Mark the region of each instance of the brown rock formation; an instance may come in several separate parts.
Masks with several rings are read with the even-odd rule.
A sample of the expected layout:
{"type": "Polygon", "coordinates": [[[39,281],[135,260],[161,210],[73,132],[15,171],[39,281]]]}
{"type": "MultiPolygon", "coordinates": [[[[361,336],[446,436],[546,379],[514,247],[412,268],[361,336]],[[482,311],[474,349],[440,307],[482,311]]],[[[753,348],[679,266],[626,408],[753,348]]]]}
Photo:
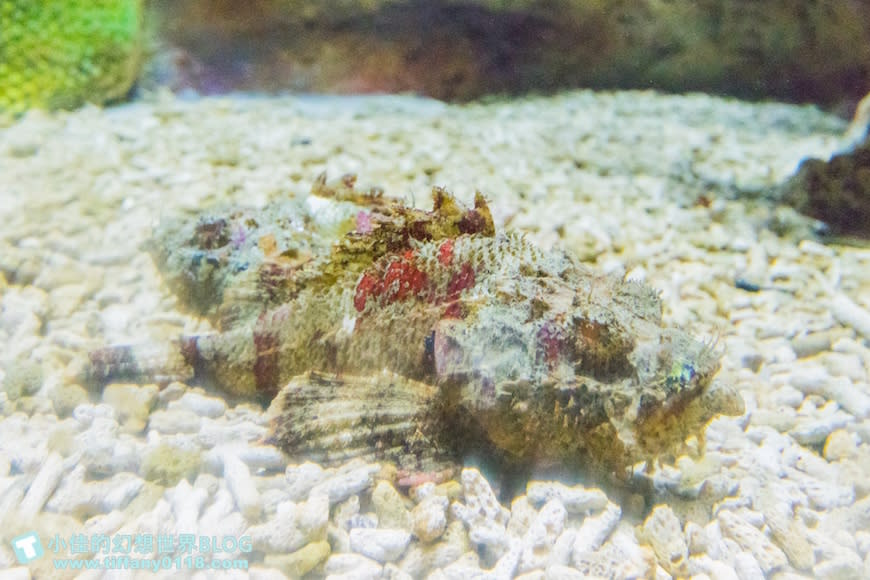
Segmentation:
{"type": "Polygon", "coordinates": [[[833,0],[826,2],[803,0],[680,0],[661,2],[646,0],[381,0],[320,2],[316,0],[253,0],[242,5],[230,0],[154,0],[152,7],[159,21],[159,36],[172,49],[175,60],[169,82],[209,93],[233,90],[363,92],[411,91],[440,98],[467,99],[487,94],[553,90],[566,87],[651,88],[677,91],[706,90],[753,98],[769,97],[850,106],[870,88],[870,3],[866,0],[833,0]]]}

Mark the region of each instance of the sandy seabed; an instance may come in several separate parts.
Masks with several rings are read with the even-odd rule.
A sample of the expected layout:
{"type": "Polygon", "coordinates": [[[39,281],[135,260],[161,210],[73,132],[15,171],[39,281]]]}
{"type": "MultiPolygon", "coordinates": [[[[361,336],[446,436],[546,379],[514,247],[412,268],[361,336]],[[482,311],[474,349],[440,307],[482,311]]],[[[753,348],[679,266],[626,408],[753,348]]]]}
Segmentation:
{"type": "MultiPolygon", "coordinates": [[[[870,251],[813,240],[811,223],[772,202],[776,186],[807,156],[826,157],[841,145],[845,123],[809,107],[747,103],[702,95],[664,96],[647,92],[579,93],[459,107],[411,97],[306,97],[179,100],[172,98],[50,115],[34,111],[0,132],[0,577],[72,577],[79,573],[55,569],[59,557],[105,562],[101,545],[73,552],[48,540],[84,535],[249,538],[251,550],[200,551],[201,560],[157,572],[163,576],[390,578],[775,577],[870,578],[870,251]],[[477,189],[490,200],[497,226],[521,230],[542,246],[561,245],[599,268],[644,281],[661,291],[666,318],[702,337],[718,337],[724,363],[717,380],[736,384],[747,405],[743,417],[716,419],[708,429],[706,455],[683,458],[656,473],[654,505],[576,483],[533,482],[511,502],[499,503],[486,479],[471,468],[452,481],[399,493],[380,466],[358,462],[327,469],[290,458],[257,442],[267,431],[263,408],[193,386],[113,385],[96,392],[72,379],[92,348],[116,342],[151,341],[208,330],[208,324],[180,312],[142,245],[159,218],[222,201],[256,206],[283,196],[303,195],[322,171],[333,177],[348,173],[420,207],[428,206],[431,186],[442,186],[469,202],[477,189]],[[12,548],[12,539],[32,529],[39,533],[47,555],[22,566],[12,548]]],[[[81,573],[87,578],[155,577],[153,572],[96,569],[81,573]]],[[[162,553],[127,554],[155,561],[181,555],[178,544],[162,553]]]]}

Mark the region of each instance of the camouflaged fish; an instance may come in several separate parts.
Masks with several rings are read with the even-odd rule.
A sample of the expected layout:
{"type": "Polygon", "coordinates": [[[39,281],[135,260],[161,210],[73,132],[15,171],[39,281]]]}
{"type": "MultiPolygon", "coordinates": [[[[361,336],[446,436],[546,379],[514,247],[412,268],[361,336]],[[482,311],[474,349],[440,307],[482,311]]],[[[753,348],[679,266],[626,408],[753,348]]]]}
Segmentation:
{"type": "Polygon", "coordinates": [[[705,424],[717,414],[741,414],[743,401],[732,389],[712,382],[720,361],[712,347],[662,323],[662,307],[656,293],[646,286],[594,271],[562,251],[542,251],[519,233],[496,233],[486,201],[478,193],[472,208],[463,208],[449,193],[436,187],[432,212],[413,209],[376,191],[360,192],[350,175],[331,185],[319,178],[308,198],[281,201],[258,210],[212,211],[196,219],[169,221],[160,227],[149,247],[168,284],[185,306],[213,322],[216,333],[182,337],[167,346],[114,346],[91,353],[91,378],[105,382],[118,378],[165,381],[198,378],[235,395],[267,397],[272,400],[273,440],[290,453],[327,461],[365,455],[422,468],[433,454],[455,457],[471,449],[485,449],[509,459],[617,470],[679,450],[689,435],[701,436],[705,424]]]}

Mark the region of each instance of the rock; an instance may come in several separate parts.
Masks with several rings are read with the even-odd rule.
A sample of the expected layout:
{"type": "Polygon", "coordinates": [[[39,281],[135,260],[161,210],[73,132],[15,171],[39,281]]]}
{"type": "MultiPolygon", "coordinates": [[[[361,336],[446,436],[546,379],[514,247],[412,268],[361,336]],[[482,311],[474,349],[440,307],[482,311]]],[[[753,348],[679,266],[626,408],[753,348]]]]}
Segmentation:
{"type": "MultiPolygon", "coordinates": [[[[254,565],[250,566],[248,572],[250,580],[287,580],[288,576],[283,572],[278,569],[277,563],[276,565],[269,567],[254,565]]],[[[281,555],[275,555],[279,563],[280,561],[281,555]]],[[[267,555],[266,558],[268,558],[273,555],[267,555]]],[[[289,578],[296,578],[293,576],[289,576],[289,578]]]]}
{"type": "Polygon", "coordinates": [[[302,503],[297,505],[296,513],[297,525],[300,530],[308,540],[324,539],[326,536],[327,525],[329,520],[329,512],[330,508],[329,499],[326,495],[320,494],[311,494],[308,500],[302,503]]]}
{"type": "Polygon", "coordinates": [[[40,396],[22,396],[17,401],[16,410],[31,416],[39,414],[44,415],[54,414],[54,411],[51,400],[40,396]]]}
{"type": "Polygon", "coordinates": [[[410,529],[411,521],[410,514],[404,503],[404,499],[392,485],[385,481],[380,481],[376,485],[371,497],[374,510],[378,517],[379,525],[385,528],[392,528],[406,530],[410,529]]]}
{"type": "Polygon", "coordinates": [[[521,555],[522,549],[521,541],[516,538],[509,538],[508,548],[498,559],[490,572],[494,578],[514,578],[521,555]]]}
{"type": "Polygon", "coordinates": [[[214,475],[207,473],[201,473],[196,476],[194,483],[194,487],[205,490],[209,496],[214,495],[220,487],[220,481],[214,475]]]}
{"type": "Polygon", "coordinates": [[[86,390],[81,386],[77,384],[58,383],[49,393],[49,397],[58,416],[62,418],[70,416],[78,405],[88,402],[88,395],[86,390]]]}
{"type": "Polygon", "coordinates": [[[822,579],[856,579],[864,577],[864,565],[862,560],[856,553],[851,550],[843,548],[837,551],[833,557],[818,563],[813,568],[813,574],[815,578],[822,579]]]}
{"type": "Polygon", "coordinates": [[[387,580],[414,580],[410,575],[406,573],[399,569],[397,565],[389,563],[384,566],[383,573],[383,578],[387,580]]]}
{"type": "Polygon", "coordinates": [[[144,484],[143,480],[129,473],[120,473],[108,479],[90,482],[85,482],[85,469],[84,465],[79,465],[68,475],[62,480],[60,485],[45,505],[46,510],[83,517],[110,512],[114,510],[122,509],[140,492],[144,484]]]}
{"type": "Polygon", "coordinates": [[[123,471],[137,472],[139,467],[139,450],[129,441],[122,443],[118,436],[118,423],[112,418],[96,417],[87,430],[75,436],[76,447],[81,450],[81,464],[86,466],[90,475],[97,477],[102,477],[123,471]]]}
{"type": "Polygon", "coordinates": [[[607,496],[599,489],[588,489],[580,485],[568,487],[558,482],[530,482],[527,486],[527,495],[532,503],[540,505],[554,498],[558,498],[569,513],[587,513],[602,510],[607,504],[607,496]]]}
{"type": "Polygon", "coordinates": [[[327,527],[327,538],[333,548],[333,552],[338,553],[351,553],[349,536],[348,532],[344,529],[330,523],[327,527]]]}
{"type": "Polygon", "coordinates": [[[714,560],[705,554],[698,554],[690,557],[689,564],[689,568],[694,577],[704,578],[705,577],[726,580],[740,580],[733,567],[729,566],[718,560],[714,560]]]}
{"type": "Polygon", "coordinates": [[[165,442],[145,451],[140,470],[141,475],[147,480],[166,486],[174,486],[183,478],[192,479],[196,478],[202,464],[202,457],[201,452],[174,446],[165,442]]]}
{"type": "Polygon", "coordinates": [[[25,520],[32,518],[40,511],[47,500],[53,493],[58,484],[63,473],[63,459],[58,453],[50,453],[44,462],[36,477],[31,484],[18,509],[18,515],[25,520]]]}
{"type": "Polygon", "coordinates": [[[376,464],[367,464],[357,461],[352,461],[338,470],[330,474],[321,482],[315,485],[311,490],[311,494],[317,493],[328,495],[331,504],[337,503],[370,487],[373,482],[373,476],[380,471],[380,466],[376,464]]]}
{"type": "Polygon", "coordinates": [[[789,385],[786,385],[774,391],[771,396],[771,401],[774,405],[794,408],[798,408],[804,400],[805,395],[801,392],[789,385]]]}
{"type": "Polygon", "coordinates": [[[253,526],[248,530],[255,550],[267,552],[280,552],[284,553],[296,551],[308,543],[325,540],[329,511],[328,497],[321,494],[312,494],[311,498],[306,502],[299,504],[289,501],[278,504],[275,515],[265,523],[253,526]]]}
{"type": "Polygon", "coordinates": [[[734,568],[739,578],[749,580],[765,580],[766,577],[759,564],[751,554],[747,552],[738,552],[734,558],[734,568]]]}
{"type": "Polygon", "coordinates": [[[178,400],[172,401],[168,404],[168,410],[184,410],[192,412],[201,417],[206,417],[214,419],[224,415],[227,409],[225,401],[219,398],[206,396],[192,392],[185,392],[178,400]]]}
{"type": "Polygon", "coordinates": [[[639,547],[630,530],[616,530],[609,541],[593,552],[574,553],[574,566],[586,577],[643,578],[654,577],[656,568],[655,555],[647,548],[639,547]]]}
{"type": "Polygon", "coordinates": [[[175,518],[175,523],[178,530],[186,530],[191,533],[196,529],[196,525],[203,507],[209,498],[209,494],[207,490],[200,487],[194,487],[185,479],[181,479],[175,488],[167,490],[166,497],[170,501],[175,518]]]}
{"type": "Polygon", "coordinates": [[[236,509],[235,500],[226,488],[222,487],[213,496],[211,504],[207,506],[198,523],[198,529],[211,535],[240,537],[244,535],[250,535],[252,539],[252,545],[255,541],[253,534],[249,531],[248,524],[244,518],[236,509]]]}
{"type": "Polygon", "coordinates": [[[462,493],[462,485],[458,482],[454,480],[450,480],[441,484],[436,485],[433,494],[440,495],[446,497],[450,500],[455,500],[460,498],[462,493]]]}
{"type": "Polygon", "coordinates": [[[380,578],[383,567],[373,560],[362,555],[356,554],[332,554],[327,560],[324,568],[327,578],[359,578],[360,580],[380,578]]]}
{"type": "Polygon", "coordinates": [[[857,354],[852,354],[836,352],[830,352],[824,354],[821,359],[823,365],[832,377],[845,377],[856,383],[866,381],[867,375],[863,362],[857,354]]]}
{"type": "Polygon", "coordinates": [[[523,572],[546,567],[550,559],[551,551],[564,529],[567,513],[566,509],[558,498],[552,498],[544,505],[522,539],[520,556],[518,564],[519,571],[523,572]]]}
{"type": "Polygon", "coordinates": [[[413,545],[409,548],[399,564],[399,568],[404,572],[415,578],[424,577],[427,571],[448,566],[459,558],[473,549],[468,535],[462,522],[454,520],[450,522],[440,540],[428,545],[413,545]]]}
{"type": "Polygon", "coordinates": [[[200,430],[201,421],[200,417],[191,411],[183,410],[160,410],[151,414],[148,421],[148,429],[158,431],[163,434],[194,433],[200,430]]]}
{"type": "Polygon", "coordinates": [[[822,392],[823,387],[829,379],[829,375],[826,369],[820,365],[808,363],[799,366],[796,371],[787,376],[790,385],[805,394],[813,394],[822,392]]]}
{"type": "Polygon", "coordinates": [[[818,445],[823,443],[832,432],[845,427],[854,421],[855,418],[838,410],[832,413],[818,414],[822,416],[808,417],[799,419],[794,427],[788,433],[799,443],[803,445],[818,445]]]}
{"type": "Polygon", "coordinates": [[[589,577],[582,573],[577,569],[562,565],[555,565],[547,568],[545,576],[546,580],[583,580],[589,577]]]}
{"type": "Polygon", "coordinates": [[[824,396],[837,402],[844,410],[861,419],[870,417],[870,396],[866,395],[858,386],[864,381],[857,381],[854,385],[850,379],[839,377],[829,382],[826,386],[823,392],[824,396]]]}
{"type": "Polygon", "coordinates": [[[564,530],[556,540],[550,552],[549,565],[567,565],[571,562],[573,551],[573,546],[576,540],[577,529],[573,527],[569,527],[564,530]]]}
{"type": "Polygon", "coordinates": [[[49,309],[48,313],[49,317],[56,319],[63,319],[71,317],[76,310],[80,308],[82,304],[89,296],[93,294],[94,287],[99,284],[99,280],[88,284],[74,283],[64,284],[52,289],[49,293],[49,309]]]}
{"type": "Polygon", "coordinates": [[[17,405],[15,400],[11,400],[6,392],[0,391],[0,417],[6,416],[10,415],[15,412],[17,405]]]}
{"type": "MultiPolygon", "coordinates": [[[[156,31],[161,46],[172,46],[192,62],[200,63],[194,72],[176,64],[166,75],[174,85],[192,88],[194,93],[206,93],[218,86],[229,92],[392,92],[421,94],[435,99],[469,101],[497,91],[507,94],[565,90],[574,86],[607,89],[617,86],[645,90],[715,92],[761,100],[809,101],[831,107],[838,103],[858,101],[867,89],[866,50],[870,33],[861,24],[870,20],[865,4],[833,0],[823,8],[811,3],[798,12],[791,3],[778,1],[763,7],[727,1],[701,6],[687,1],[629,4],[615,14],[605,5],[574,0],[552,2],[479,0],[434,5],[421,12],[414,3],[385,0],[343,3],[329,8],[314,0],[263,2],[256,13],[242,18],[228,6],[199,1],[158,5],[156,31]],[[433,48],[423,64],[408,56],[417,45],[433,48]],[[222,38],[214,47],[202,47],[201,38],[222,38]],[[243,57],[231,47],[252,44],[243,57]],[[233,74],[245,64],[252,72],[233,74]],[[523,23],[523,35],[516,33],[517,22],[523,23]],[[845,54],[842,46],[860,47],[845,54]],[[267,25],[277,22],[282,24],[274,31],[267,25]],[[207,22],[200,16],[211,9],[207,22]]],[[[209,157],[213,163],[238,164],[239,147],[216,147],[209,157]]],[[[441,169],[440,157],[427,155],[417,162],[423,172],[441,169]]],[[[740,165],[734,162],[721,169],[740,175],[740,165]]],[[[516,168],[506,174],[524,173],[516,168]]]]}
{"type": "Polygon", "coordinates": [[[18,359],[4,363],[4,368],[5,374],[3,378],[2,387],[12,401],[25,396],[29,396],[34,394],[42,388],[43,380],[43,371],[41,363],[28,359],[18,359]]]}
{"type": "Polygon", "coordinates": [[[809,357],[825,351],[830,350],[832,343],[832,333],[828,332],[817,332],[802,335],[791,339],[790,344],[796,355],[800,359],[809,357]]]}
{"type": "Polygon", "coordinates": [[[51,451],[56,451],[65,457],[78,456],[81,452],[76,436],[80,433],[80,424],[71,418],[67,418],[57,423],[49,429],[46,438],[46,448],[51,451]]]}
{"type": "Polygon", "coordinates": [[[866,339],[870,339],[870,312],[859,306],[844,294],[835,294],[830,303],[830,308],[833,315],[841,324],[852,328],[866,339]]]}
{"type": "Polygon", "coordinates": [[[280,503],[287,501],[292,501],[289,495],[284,489],[272,488],[263,489],[260,485],[261,502],[263,513],[267,518],[272,516],[276,513],[277,507],[280,503]]]}
{"type": "Polygon", "coordinates": [[[640,539],[652,547],[661,566],[670,574],[674,576],[688,576],[688,547],[679,520],[669,506],[659,505],[654,508],[643,524],[640,539]]]}
{"type": "Polygon", "coordinates": [[[230,453],[225,453],[223,460],[223,475],[240,511],[245,518],[253,520],[259,517],[261,510],[259,493],[248,468],[238,457],[230,453]]]}
{"type": "MultiPolygon", "coordinates": [[[[784,201],[799,211],[826,223],[834,234],[867,238],[870,234],[870,182],[867,176],[870,172],[870,139],[866,139],[851,150],[835,154],[827,161],[816,159],[805,159],[800,165],[796,173],[783,185],[781,194],[784,201]]],[[[834,315],[839,319],[835,309],[834,315]]]]}
{"type": "Polygon", "coordinates": [[[291,499],[298,501],[305,499],[312,488],[326,478],[327,473],[323,468],[316,464],[309,462],[298,465],[287,465],[285,472],[285,476],[289,489],[288,489],[291,499]]]}
{"type": "Polygon", "coordinates": [[[269,567],[273,567],[279,569],[290,578],[301,578],[330,556],[331,549],[329,543],[324,541],[317,542],[313,542],[294,552],[289,554],[267,554],[264,560],[264,564],[269,567]]]}
{"type": "Polygon", "coordinates": [[[420,502],[411,512],[412,530],[416,537],[423,543],[430,543],[441,537],[445,530],[447,525],[447,509],[449,501],[446,497],[433,494],[420,502]]]}
{"type": "Polygon", "coordinates": [[[577,532],[573,550],[573,560],[575,564],[584,559],[586,555],[599,549],[619,523],[621,516],[621,508],[609,501],[603,512],[595,516],[585,518],[577,532]]]}
{"type": "Polygon", "coordinates": [[[489,484],[477,469],[466,468],[462,470],[461,479],[465,503],[455,502],[452,506],[453,514],[469,527],[469,537],[472,542],[485,546],[493,555],[500,556],[507,550],[508,542],[506,528],[511,513],[499,503],[489,484]]]}
{"type": "Polygon", "coordinates": [[[156,385],[141,386],[133,384],[110,384],[103,389],[102,401],[114,408],[123,432],[132,433],[142,433],[149,421],[149,414],[157,400],[158,390],[156,385]]]}
{"type": "Polygon", "coordinates": [[[538,511],[531,504],[527,496],[522,495],[512,500],[510,509],[511,515],[506,530],[509,535],[519,538],[522,538],[530,528],[533,522],[538,515],[538,511]]]}
{"type": "Polygon", "coordinates": [[[78,406],[73,410],[73,418],[79,423],[82,428],[88,428],[96,417],[104,417],[114,419],[114,410],[110,407],[106,405],[94,405],[85,403],[78,406]]]}
{"type": "Polygon", "coordinates": [[[334,511],[333,521],[336,526],[344,530],[348,530],[353,527],[354,520],[359,517],[360,507],[359,495],[354,495],[337,505],[334,511]]]}
{"type": "Polygon", "coordinates": [[[768,574],[787,565],[787,558],[783,551],[772,543],[762,532],[735,513],[728,510],[720,510],[717,516],[718,521],[724,536],[733,540],[744,550],[750,553],[762,571],[768,574]]]}
{"type": "Polygon", "coordinates": [[[841,485],[828,481],[824,481],[803,474],[794,470],[789,470],[790,477],[797,482],[801,490],[806,494],[811,506],[815,509],[825,512],[829,512],[835,508],[853,505],[855,498],[855,492],[853,487],[849,485],[841,485]]]}
{"type": "Polygon", "coordinates": [[[266,471],[273,472],[284,470],[286,465],[285,457],[277,448],[270,445],[258,445],[254,446],[244,443],[238,444],[220,444],[204,454],[204,462],[207,468],[214,472],[220,472],[223,468],[223,458],[228,453],[234,455],[247,465],[250,470],[254,472],[266,471]]]}
{"type": "Polygon", "coordinates": [[[164,406],[168,406],[171,402],[176,401],[182,397],[189,389],[188,385],[175,381],[170,383],[164,388],[160,390],[158,397],[161,405],[164,406]]]}
{"type": "Polygon", "coordinates": [[[815,562],[814,550],[808,539],[808,530],[800,519],[792,517],[790,507],[786,504],[780,504],[764,511],[764,518],[773,539],[786,555],[792,566],[799,570],[808,570],[814,566],[815,562]]]}
{"type": "Polygon", "coordinates": [[[410,535],[406,530],[386,529],[375,529],[355,528],[350,530],[350,544],[352,550],[379,562],[391,562],[397,560],[406,549],[410,541],[410,535]]]}
{"type": "Polygon", "coordinates": [[[787,432],[795,427],[797,423],[796,414],[792,409],[786,408],[776,410],[762,409],[758,409],[752,412],[750,416],[750,421],[753,426],[769,426],[781,432],[787,432]]]}
{"type": "Polygon", "coordinates": [[[486,577],[486,572],[481,569],[479,558],[476,552],[471,551],[463,554],[458,558],[447,566],[436,569],[427,576],[427,580],[448,580],[451,578],[471,578],[486,577]]]}

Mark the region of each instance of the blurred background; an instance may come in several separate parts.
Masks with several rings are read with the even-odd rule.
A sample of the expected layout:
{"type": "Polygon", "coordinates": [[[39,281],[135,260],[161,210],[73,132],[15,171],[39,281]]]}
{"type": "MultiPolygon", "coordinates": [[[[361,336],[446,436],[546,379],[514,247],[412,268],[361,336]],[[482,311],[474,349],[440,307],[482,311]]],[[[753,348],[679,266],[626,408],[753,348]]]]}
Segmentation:
{"type": "Polygon", "coordinates": [[[126,97],[131,89],[145,92],[165,88],[183,94],[219,94],[236,91],[264,93],[301,92],[356,93],[408,92],[446,100],[463,101],[487,96],[551,92],[568,88],[645,88],[676,92],[701,91],[744,98],[812,102],[847,117],[870,87],[870,0],[329,0],[17,0],[0,0],[0,108],[22,109],[22,102],[56,109],[126,97]]]}
{"type": "Polygon", "coordinates": [[[466,100],[494,93],[548,92],[565,88],[650,88],[668,91],[704,91],[750,98],[772,98],[797,102],[811,102],[846,111],[870,89],[870,0],[523,0],[257,0],[241,3],[230,0],[157,0],[148,5],[157,45],[155,79],[176,89],[189,88],[205,93],[233,90],[268,91],[385,92],[408,91],[441,99],[466,100]]]}

